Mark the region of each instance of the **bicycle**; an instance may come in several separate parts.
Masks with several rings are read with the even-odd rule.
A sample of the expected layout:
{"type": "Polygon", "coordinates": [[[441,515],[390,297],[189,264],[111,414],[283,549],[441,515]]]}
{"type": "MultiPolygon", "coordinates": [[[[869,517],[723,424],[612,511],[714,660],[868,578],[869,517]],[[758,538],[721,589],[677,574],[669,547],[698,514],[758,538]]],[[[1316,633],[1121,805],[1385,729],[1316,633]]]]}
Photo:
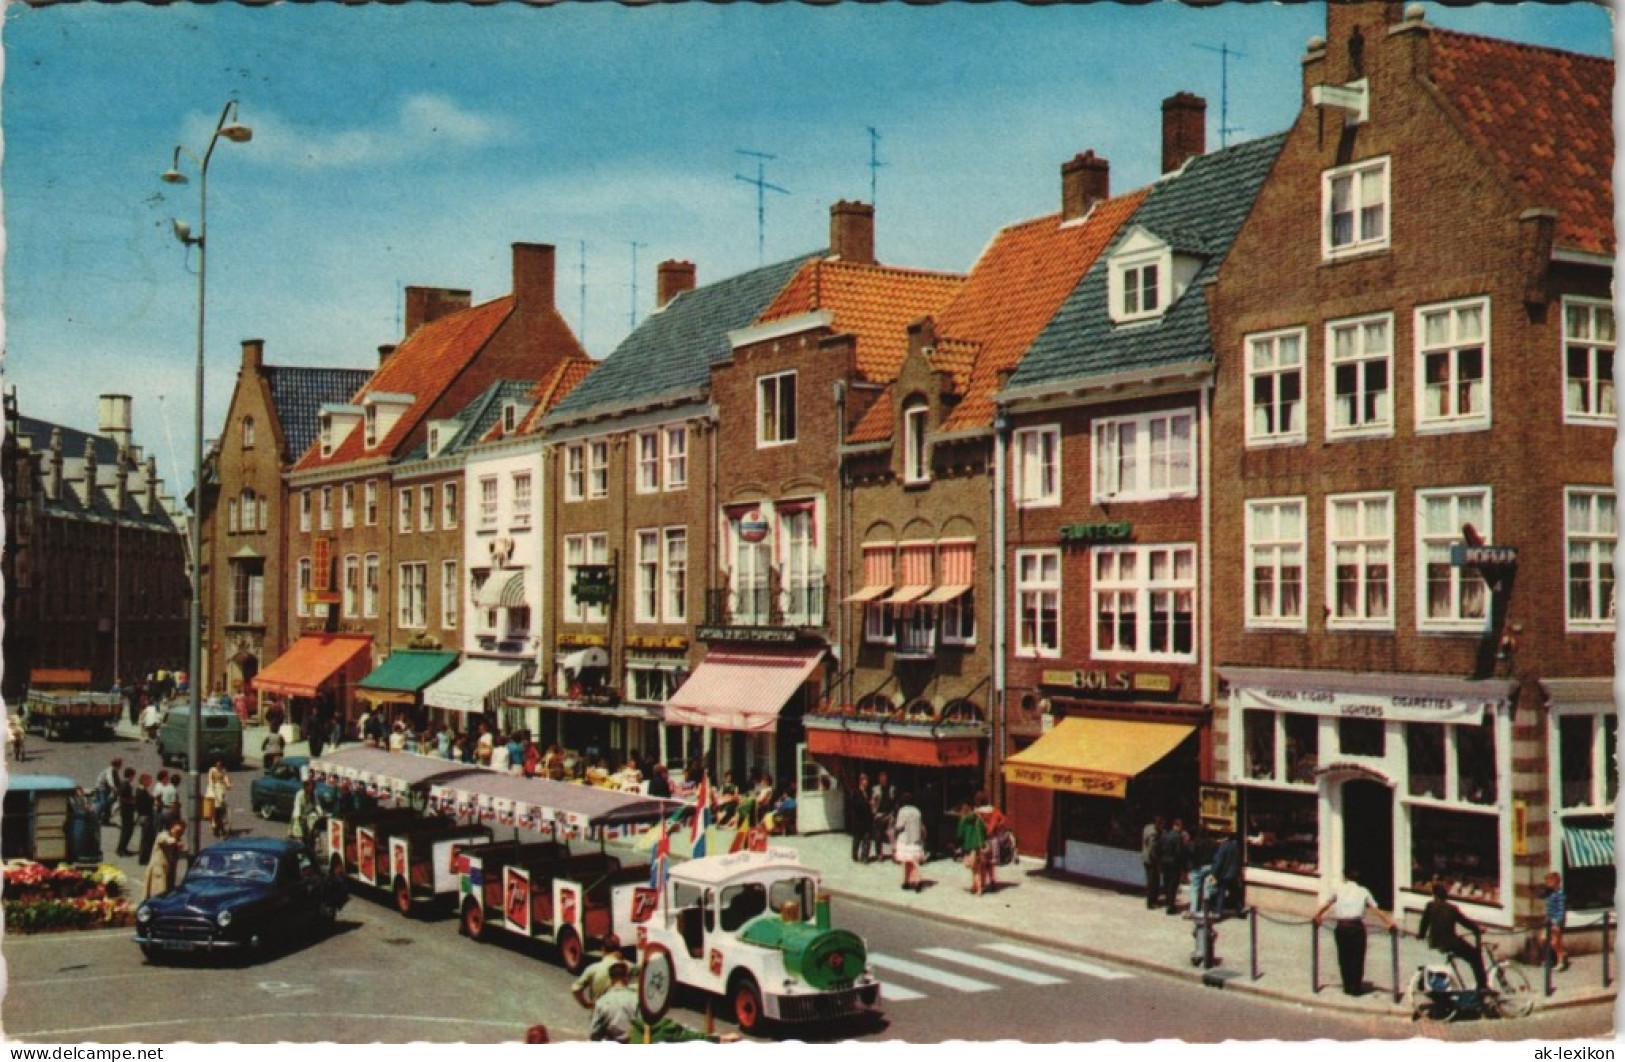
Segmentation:
{"type": "Polygon", "coordinates": [[[1494,943],[1484,943],[1483,948],[1486,961],[1486,988],[1483,993],[1465,988],[1458,957],[1453,954],[1446,956],[1446,962],[1419,965],[1411,981],[1406,995],[1413,1021],[1440,1023],[1487,1015],[1505,1018],[1521,1018],[1531,1013],[1535,1004],[1535,995],[1527,977],[1520,968],[1510,960],[1500,956],[1494,943]]]}

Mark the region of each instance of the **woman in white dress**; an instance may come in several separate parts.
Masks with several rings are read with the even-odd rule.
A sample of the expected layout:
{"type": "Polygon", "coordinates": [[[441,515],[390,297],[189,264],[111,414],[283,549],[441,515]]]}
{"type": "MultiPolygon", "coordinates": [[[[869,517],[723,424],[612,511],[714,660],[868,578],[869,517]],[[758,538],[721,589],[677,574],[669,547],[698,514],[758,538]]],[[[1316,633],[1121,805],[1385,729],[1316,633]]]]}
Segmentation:
{"type": "Polygon", "coordinates": [[[925,854],[924,846],[925,834],[922,814],[912,801],[912,794],[905,793],[901,798],[899,808],[893,820],[893,848],[894,860],[903,866],[903,889],[919,891],[923,888],[923,881],[919,873],[919,865],[923,862],[925,854]]]}

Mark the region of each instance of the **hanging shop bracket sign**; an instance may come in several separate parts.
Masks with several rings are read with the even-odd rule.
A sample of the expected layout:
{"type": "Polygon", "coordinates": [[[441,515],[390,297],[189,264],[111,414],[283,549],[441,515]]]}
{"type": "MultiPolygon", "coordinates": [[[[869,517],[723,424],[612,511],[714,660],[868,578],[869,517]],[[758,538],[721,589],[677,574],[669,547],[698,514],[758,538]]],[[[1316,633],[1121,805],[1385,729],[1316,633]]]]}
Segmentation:
{"type": "Polygon", "coordinates": [[[1211,783],[1198,786],[1199,804],[1199,823],[1204,830],[1221,833],[1234,833],[1238,827],[1238,786],[1211,783]]]}
{"type": "Polygon", "coordinates": [[[1119,542],[1129,540],[1133,532],[1133,523],[1126,521],[1062,525],[1059,529],[1059,538],[1064,543],[1075,543],[1086,544],[1098,542],[1119,542]]]}
{"type": "Polygon", "coordinates": [[[572,594],[576,603],[589,606],[607,605],[612,601],[614,588],[613,571],[609,565],[582,565],[577,568],[572,586],[572,594]]]}

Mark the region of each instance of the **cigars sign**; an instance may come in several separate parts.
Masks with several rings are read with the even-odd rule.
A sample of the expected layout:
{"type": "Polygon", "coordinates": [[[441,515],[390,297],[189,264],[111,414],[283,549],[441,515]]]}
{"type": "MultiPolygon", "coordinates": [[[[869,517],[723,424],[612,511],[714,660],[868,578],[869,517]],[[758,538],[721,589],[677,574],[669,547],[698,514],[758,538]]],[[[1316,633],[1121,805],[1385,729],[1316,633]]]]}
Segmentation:
{"type": "Polygon", "coordinates": [[[1487,695],[1457,695],[1434,693],[1381,693],[1352,690],[1308,688],[1286,686],[1238,686],[1232,688],[1232,707],[1244,710],[1265,710],[1317,715],[1411,722],[1480,724],[1486,714],[1506,705],[1506,699],[1487,695]]]}

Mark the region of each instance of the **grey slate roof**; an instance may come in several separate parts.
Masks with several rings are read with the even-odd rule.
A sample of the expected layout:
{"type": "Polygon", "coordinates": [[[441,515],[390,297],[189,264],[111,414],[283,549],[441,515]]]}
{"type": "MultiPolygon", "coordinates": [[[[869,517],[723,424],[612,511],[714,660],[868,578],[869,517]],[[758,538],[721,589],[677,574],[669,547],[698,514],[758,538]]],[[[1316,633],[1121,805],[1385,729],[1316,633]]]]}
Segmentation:
{"type": "Polygon", "coordinates": [[[313,367],[266,366],[264,370],[270,386],[272,403],[282,426],[290,459],[295,461],[307,451],[317,435],[319,410],[322,404],[348,402],[372,376],[372,370],[313,367]]]}
{"type": "Polygon", "coordinates": [[[1192,159],[1183,170],[1156,185],[1029,348],[1007,385],[1010,390],[1023,390],[1090,377],[1213,358],[1203,283],[1216,274],[1283,144],[1284,132],[1192,159]],[[1115,326],[1108,315],[1109,260],[1117,245],[1137,227],[1169,243],[1176,253],[1204,255],[1205,260],[1183,295],[1156,320],[1115,326]]]}
{"type": "Polygon", "coordinates": [[[653,403],[663,398],[701,392],[708,385],[710,364],[732,354],[727,333],[750,325],[805,263],[825,254],[820,252],[763,267],[680,294],[644,320],[630,335],[545,417],[543,425],[552,426],[603,413],[623,411],[653,403]]]}
{"type": "MultiPolygon", "coordinates": [[[[536,381],[497,380],[488,385],[484,390],[450,418],[459,422],[457,433],[441,450],[439,456],[446,456],[475,446],[497,422],[505,402],[512,401],[524,404],[531,402],[529,395],[536,385],[536,381]]],[[[401,464],[426,460],[428,456],[426,439],[400,458],[396,463],[401,464]]]]}
{"type": "MultiPolygon", "coordinates": [[[[59,497],[54,500],[47,498],[42,489],[36,497],[44,513],[78,519],[111,521],[117,513],[122,523],[179,533],[182,523],[160,502],[150,516],[144,510],[140,501],[149,488],[146,466],[137,463],[128,470],[125,505],[119,510],[114,483],[119,449],[114,439],[19,414],[14,425],[18,441],[26,439],[39,462],[37,470],[42,477],[51,455],[52,431],[61,431],[63,462],[63,481],[59,497]],[[84,457],[88,440],[97,462],[96,484],[85,482],[84,457]]],[[[162,482],[157,486],[162,497],[162,482]]]]}

